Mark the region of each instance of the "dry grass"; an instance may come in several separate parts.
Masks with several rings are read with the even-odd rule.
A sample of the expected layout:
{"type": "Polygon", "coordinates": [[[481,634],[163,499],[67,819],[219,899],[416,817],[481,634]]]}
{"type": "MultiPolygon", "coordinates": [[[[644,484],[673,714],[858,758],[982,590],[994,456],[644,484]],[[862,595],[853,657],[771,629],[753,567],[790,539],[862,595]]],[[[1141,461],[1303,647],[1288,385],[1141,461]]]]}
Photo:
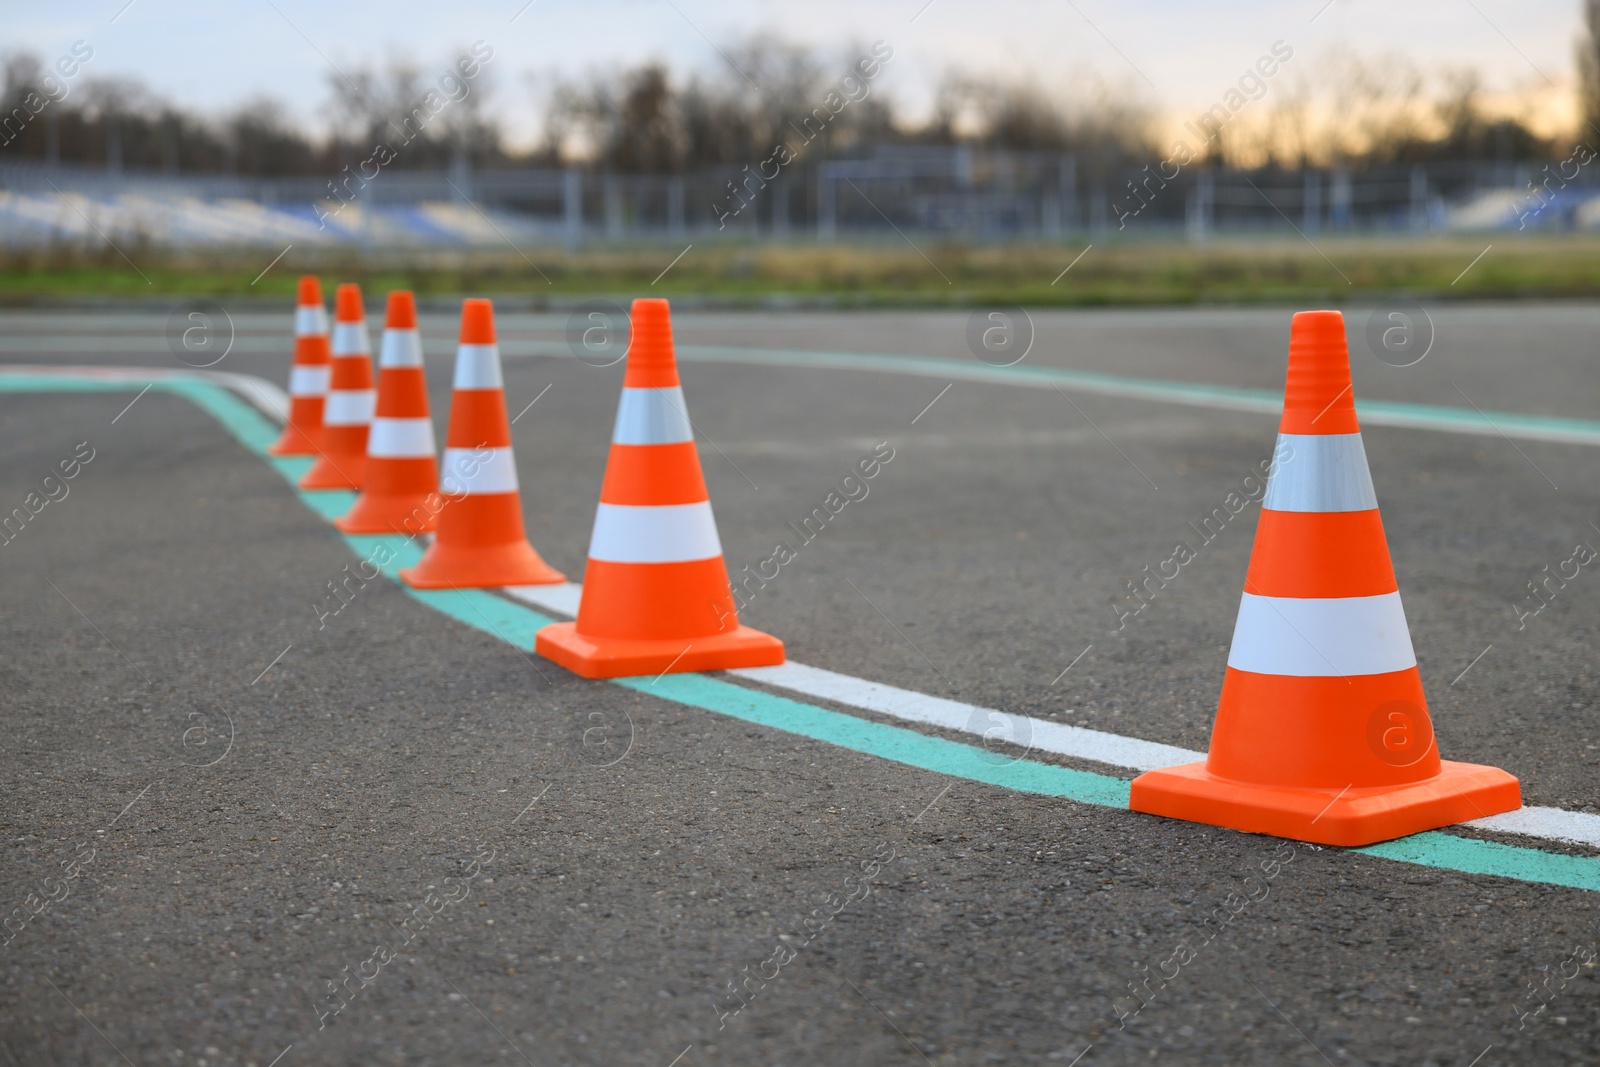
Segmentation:
{"type": "Polygon", "coordinates": [[[1221,240],[1207,245],[1123,242],[1092,247],[1064,277],[1061,272],[1084,248],[1083,242],[968,246],[885,242],[847,245],[698,243],[652,286],[679,250],[667,247],[599,248],[573,254],[557,249],[374,252],[296,249],[258,280],[273,254],[256,250],[171,251],[146,246],[0,251],[0,300],[13,305],[57,300],[185,295],[283,296],[303,270],[361,282],[373,288],[408,287],[425,294],[466,293],[516,294],[533,303],[567,303],[585,295],[630,296],[655,294],[737,305],[789,301],[849,306],[982,304],[1061,305],[1122,305],[1333,301],[1400,293],[1437,298],[1579,298],[1600,295],[1600,237],[1580,235],[1520,239],[1499,234],[1487,254],[1461,274],[1490,241],[1487,237],[1412,240],[1321,238],[1315,247],[1301,239],[1221,240]]]}

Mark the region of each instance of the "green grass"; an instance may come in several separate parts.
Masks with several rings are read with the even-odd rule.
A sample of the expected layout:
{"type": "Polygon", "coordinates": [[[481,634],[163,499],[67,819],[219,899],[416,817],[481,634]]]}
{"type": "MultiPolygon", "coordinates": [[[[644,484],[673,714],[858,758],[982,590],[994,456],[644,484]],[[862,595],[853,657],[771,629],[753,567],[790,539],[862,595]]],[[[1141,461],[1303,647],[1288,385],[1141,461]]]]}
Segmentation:
{"type": "Polygon", "coordinates": [[[1448,299],[1582,298],[1600,295],[1600,236],[1574,235],[1534,238],[1494,235],[1492,248],[1473,265],[1491,238],[1361,239],[1222,241],[1205,244],[1115,242],[1092,247],[1065,276],[1060,275],[1085,244],[939,245],[898,241],[851,245],[698,243],[662,276],[679,248],[596,249],[573,254],[557,249],[370,253],[294,249],[262,276],[272,254],[251,249],[180,254],[147,247],[0,252],[0,302],[9,305],[183,296],[288,297],[300,272],[359,282],[371,291],[410,287],[421,295],[480,293],[521,297],[535,306],[597,295],[692,297],[727,305],[758,305],[779,300],[848,306],[1024,305],[1032,307],[1341,302],[1394,295],[1448,299]]]}

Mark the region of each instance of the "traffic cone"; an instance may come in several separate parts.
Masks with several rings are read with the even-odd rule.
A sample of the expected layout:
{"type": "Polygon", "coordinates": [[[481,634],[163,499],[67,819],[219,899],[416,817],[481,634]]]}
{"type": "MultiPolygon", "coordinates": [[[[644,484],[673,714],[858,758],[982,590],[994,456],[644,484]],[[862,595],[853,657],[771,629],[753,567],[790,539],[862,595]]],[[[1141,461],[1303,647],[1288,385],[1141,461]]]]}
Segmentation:
{"type": "Polygon", "coordinates": [[[323,429],[317,451],[319,458],[298,484],[303,489],[361,489],[367,460],[367,439],[375,404],[369,339],[359,285],[346,283],[337,286],[330,383],[323,415],[323,429]]]}
{"type": "Polygon", "coordinates": [[[321,435],[325,397],[329,382],[329,362],[328,322],[319,279],[313,275],[304,275],[299,278],[294,332],[295,344],[289,383],[290,407],[288,419],[282,434],[267,450],[272,455],[314,455],[321,435]]]}
{"type": "Polygon", "coordinates": [[[491,302],[485,299],[464,300],[441,488],[446,501],[438,516],[436,537],[416,566],[401,571],[401,577],[414,588],[489,587],[562,583],[566,578],[543,561],[526,538],[491,302]]]}
{"type": "Polygon", "coordinates": [[[1358,846],[1516,809],[1521,805],[1519,781],[1501,769],[1440,760],[1357,423],[1343,319],[1337,311],[1297,313],[1293,318],[1283,416],[1206,761],[1147,772],[1131,782],[1132,810],[1329,845],[1358,846]]]}
{"type": "Polygon", "coordinates": [[[633,301],[626,373],[576,621],[547,626],[536,634],[536,652],[578,674],[591,678],[713,670],[784,663],[783,642],[740,624],[676,368],[667,300],[642,299],[633,301]]]}
{"type": "Polygon", "coordinates": [[[369,431],[364,489],[349,512],[334,522],[345,533],[431,533],[444,502],[438,494],[438,474],[434,436],[429,411],[421,341],[417,326],[414,296],[410,291],[395,291],[388,296],[385,328],[380,346],[376,411],[369,431]]]}

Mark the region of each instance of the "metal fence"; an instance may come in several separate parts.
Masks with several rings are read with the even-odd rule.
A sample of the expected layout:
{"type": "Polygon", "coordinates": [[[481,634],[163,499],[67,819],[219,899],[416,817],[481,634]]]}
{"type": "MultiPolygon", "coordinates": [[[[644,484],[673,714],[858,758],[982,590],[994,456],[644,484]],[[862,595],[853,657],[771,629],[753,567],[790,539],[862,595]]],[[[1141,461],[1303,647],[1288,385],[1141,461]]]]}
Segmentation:
{"type": "Polygon", "coordinates": [[[380,170],[365,176],[348,168],[332,178],[270,179],[10,164],[0,167],[0,244],[68,243],[111,234],[169,244],[232,244],[485,245],[528,242],[567,247],[718,239],[857,241],[900,235],[968,242],[1135,238],[1207,240],[1219,235],[1418,232],[1459,230],[1600,228],[1600,183],[1573,160],[1548,164],[1451,163],[1366,169],[1236,170],[1162,162],[1082,160],[1073,155],[923,146],[882,148],[858,157],[732,167],[682,175],[627,175],[575,168],[421,172],[380,170]]]}

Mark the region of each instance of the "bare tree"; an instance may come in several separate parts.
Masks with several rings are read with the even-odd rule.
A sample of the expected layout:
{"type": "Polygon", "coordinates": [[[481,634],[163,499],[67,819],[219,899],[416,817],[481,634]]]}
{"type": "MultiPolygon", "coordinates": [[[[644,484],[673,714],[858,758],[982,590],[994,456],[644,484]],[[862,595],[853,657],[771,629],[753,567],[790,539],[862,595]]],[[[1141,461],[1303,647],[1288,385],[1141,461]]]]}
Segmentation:
{"type": "Polygon", "coordinates": [[[1580,123],[1579,138],[1591,144],[1600,143],[1600,0],[1583,0],[1582,7],[1584,34],[1578,45],[1577,60],[1579,79],[1579,106],[1580,123]]]}

